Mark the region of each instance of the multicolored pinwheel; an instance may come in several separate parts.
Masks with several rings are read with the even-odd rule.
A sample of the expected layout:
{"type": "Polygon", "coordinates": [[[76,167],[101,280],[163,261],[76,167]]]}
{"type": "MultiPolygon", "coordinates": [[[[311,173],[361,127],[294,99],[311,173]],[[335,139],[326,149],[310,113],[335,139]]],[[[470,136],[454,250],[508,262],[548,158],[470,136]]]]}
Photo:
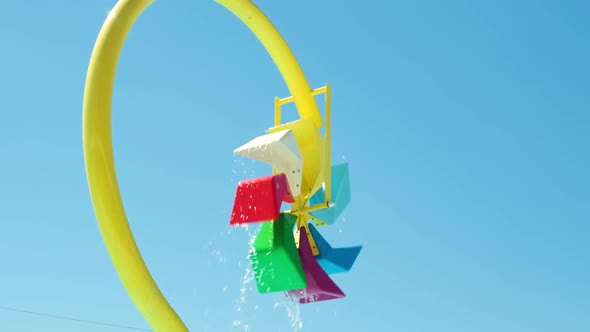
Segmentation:
{"type": "Polygon", "coordinates": [[[344,293],[328,275],[349,271],[360,253],[362,246],[334,248],[324,239],[315,226],[333,225],[350,201],[349,167],[347,163],[331,165],[331,133],[330,86],[325,86],[312,91],[312,95],[325,94],[325,126],[323,135],[313,119],[305,117],[295,121],[281,124],[281,106],[294,101],[292,97],[275,98],[275,125],[268,130],[268,134],[257,137],[233,151],[240,155],[271,164],[273,168],[273,174],[238,182],[229,224],[233,226],[246,223],[262,223],[249,254],[259,293],[266,293],[283,291],[302,304],[345,297],[344,293]],[[291,209],[281,211],[282,204],[291,204],[291,209]]]}

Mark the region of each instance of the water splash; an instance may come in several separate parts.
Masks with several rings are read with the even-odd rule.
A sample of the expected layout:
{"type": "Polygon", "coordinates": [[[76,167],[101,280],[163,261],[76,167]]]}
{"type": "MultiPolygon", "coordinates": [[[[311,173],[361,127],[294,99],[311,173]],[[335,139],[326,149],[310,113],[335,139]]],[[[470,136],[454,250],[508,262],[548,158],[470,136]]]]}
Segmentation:
{"type": "MultiPolygon", "coordinates": [[[[253,283],[254,279],[254,274],[252,268],[250,267],[248,255],[237,263],[240,266],[246,266],[239,291],[238,297],[232,301],[238,317],[232,321],[232,328],[247,332],[252,330],[252,322],[256,316],[255,314],[258,310],[258,305],[249,306],[247,305],[248,299],[247,295],[254,292],[255,284],[253,283]]],[[[247,227],[244,228],[248,231],[249,240],[249,244],[253,243],[256,233],[247,227]]]]}
{"type": "MultiPolygon", "coordinates": [[[[226,258],[222,253],[220,249],[213,249],[211,252],[212,256],[218,261],[218,263],[222,264],[226,263],[226,258]]],[[[210,244],[211,246],[211,241],[210,244]]]]}
{"type": "Polygon", "coordinates": [[[242,283],[239,294],[238,298],[233,301],[234,307],[236,311],[240,317],[232,321],[232,327],[244,331],[252,331],[251,323],[247,319],[252,319],[254,315],[247,313],[248,309],[253,309],[257,311],[257,306],[250,308],[246,306],[247,300],[247,293],[252,290],[251,284],[254,279],[253,271],[248,267],[245,274],[242,279],[242,283]]]}
{"type": "Polygon", "coordinates": [[[342,233],[343,227],[345,223],[346,225],[346,216],[344,215],[340,217],[340,222],[337,224],[339,225],[338,230],[339,233],[342,233]]]}
{"type": "Polygon", "coordinates": [[[295,300],[288,295],[288,293],[285,293],[285,298],[281,301],[275,301],[274,307],[275,309],[280,308],[284,308],[286,311],[293,331],[300,331],[303,327],[303,321],[301,317],[300,304],[295,300]]]}

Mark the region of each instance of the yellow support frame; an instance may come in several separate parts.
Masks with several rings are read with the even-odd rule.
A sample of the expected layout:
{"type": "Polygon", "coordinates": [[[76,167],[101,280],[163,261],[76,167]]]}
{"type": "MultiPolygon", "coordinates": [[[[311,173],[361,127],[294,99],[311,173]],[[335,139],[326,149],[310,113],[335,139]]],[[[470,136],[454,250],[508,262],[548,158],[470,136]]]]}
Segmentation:
{"type": "MultiPolygon", "coordinates": [[[[330,85],[326,83],[323,87],[317,88],[311,91],[311,95],[314,97],[323,93],[325,96],[325,140],[326,142],[325,157],[326,162],[325,177],[324,181],[325,185],[324,192],[325,190],[325,203],[314,206],[314,210],[322,209],[330,206],[331,202],[331,89],[330,85]]],[[[293,96],[283,98],[275,97],[274,116],[274,127],[281,125],[282,111],[282,106],[294,102],[293,96]]]]}
{"type": "MultiPolygon", "coordinates": [[[[325,125],[325,159],[324,182],[325,202],[309,206],[301,206],[298,199],[293,205],[294,209],[283,212],[294,214],[298,216],[295,234],[296,245],[299,246],[300,227],[304,226],[312,248],[313,255],[319,255],[319,251],[315,242],[308,229],[307,220],[311,219],[315,219],[321,224],[323,223],[310,215],[310,212],[332,207],[331,196],[331,105],[331,89],[330,85],[326,83],[323,87],[317,88],[311,91],[312,98],[323,93],[325,96],[325,117],[324,121],[325,125]]],[[[294,102],[293,96],[283,98],[275,97],[274,112],[274,127],[281,125],[282,113],[282,106],[294,102]]],[[[273,168],[273,173],[276,174],[277,170],[273,168]]]]}

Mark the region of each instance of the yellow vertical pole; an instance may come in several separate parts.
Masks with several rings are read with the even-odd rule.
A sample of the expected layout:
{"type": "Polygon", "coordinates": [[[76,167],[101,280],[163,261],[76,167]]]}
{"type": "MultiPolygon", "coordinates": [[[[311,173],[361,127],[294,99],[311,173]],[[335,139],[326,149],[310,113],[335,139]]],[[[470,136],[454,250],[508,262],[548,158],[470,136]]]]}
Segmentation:
{"type": "Polygon", "coordinates": [[[331,89],[330,85],[326,83],[325,88],[325,123],[326,147],[325,151],[326,155],[325,159],[326,161],[325,168],[325,197],[326,203],[331,202],[331,133],[331,89]]]}
{"type": "Polygon", "coordinates": [[[280,99],[279,97],[275,97],[274,114],[274,125],[275,127],[281,124],[281,108],[280,99]]]}

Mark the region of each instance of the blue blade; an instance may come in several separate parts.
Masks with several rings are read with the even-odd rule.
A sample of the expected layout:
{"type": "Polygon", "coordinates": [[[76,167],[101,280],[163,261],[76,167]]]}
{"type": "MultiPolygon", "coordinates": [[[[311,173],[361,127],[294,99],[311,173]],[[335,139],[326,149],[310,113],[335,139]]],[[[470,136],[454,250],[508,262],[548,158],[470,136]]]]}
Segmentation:
{"type": "Polygon", "coordinates": [[[315,256],[317,261],[327,274],[332,274],[346,272],[351,269],[363,246],[361,246],[338,248],[332,248],[331,246],[322,236],[312,224],[308,224],[309,229],[319,251],[319,255],[315,256]]]}

